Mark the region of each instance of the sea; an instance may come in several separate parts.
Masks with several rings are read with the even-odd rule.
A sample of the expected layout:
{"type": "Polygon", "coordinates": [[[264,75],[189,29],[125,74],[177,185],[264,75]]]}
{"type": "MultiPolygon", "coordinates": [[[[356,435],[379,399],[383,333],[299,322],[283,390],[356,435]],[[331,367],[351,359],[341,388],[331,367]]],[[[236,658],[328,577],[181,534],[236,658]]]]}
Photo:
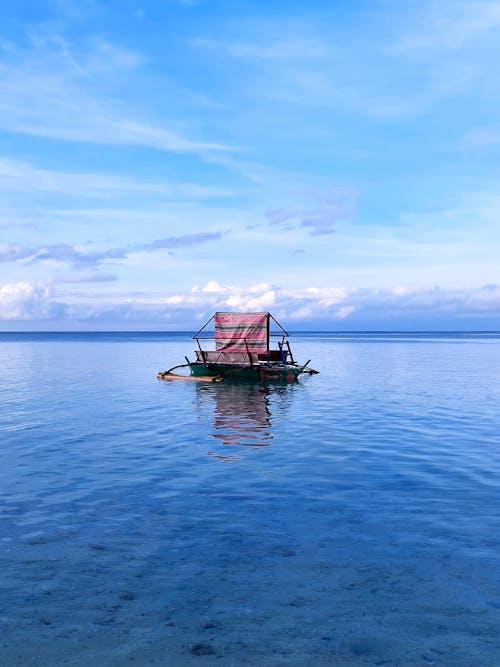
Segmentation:
{"type": "Polygon", "coordinates": [[[157,380],[155,375],[193,355],[194,343],[189,333],[0,333],[0,665],[8,667],[65,665],[118,667],[123,665],[204,666],[268,666],[498,667],[500,661],[500,333],[352,333],[318,332],[291,336],[293,355],[319,371],[291,385],[255,385],[157,380]]]}

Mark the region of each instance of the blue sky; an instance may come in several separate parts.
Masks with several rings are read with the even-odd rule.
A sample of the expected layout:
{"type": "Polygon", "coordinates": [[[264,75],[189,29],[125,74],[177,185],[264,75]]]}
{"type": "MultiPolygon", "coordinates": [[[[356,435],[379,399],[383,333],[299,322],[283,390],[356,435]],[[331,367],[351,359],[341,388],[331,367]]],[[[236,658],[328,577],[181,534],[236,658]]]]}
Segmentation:
{"type": "Polygon", "coordinates": [[[21,0],[0,5],[0,330],[195,329],[216,310],[269,310],[290,329],[500,329],[500,248],[498,228],[500,209],[500,0],[339,1],[136,0],[21,0]]]}

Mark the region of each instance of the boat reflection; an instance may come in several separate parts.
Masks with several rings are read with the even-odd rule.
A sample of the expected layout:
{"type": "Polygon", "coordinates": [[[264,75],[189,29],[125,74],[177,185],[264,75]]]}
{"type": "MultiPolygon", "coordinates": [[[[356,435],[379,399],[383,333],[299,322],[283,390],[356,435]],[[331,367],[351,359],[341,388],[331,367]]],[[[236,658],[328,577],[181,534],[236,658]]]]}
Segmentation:
{"type": "MultiPolygon", "coordinates": [[[[270,445],[272,440],[270,398],[272,389],[259,385],[233,385],[229,384],[199,388],[207,390],[204,396],[205,401],[208,396],[213,400],[213,431],[212,436],[222,447],[265,447],[270,445]]],[[[226,451],[211,451],[207,454],[224,461],[229,461],[237,458],[236,451],[230,453],[226,451]]]]}

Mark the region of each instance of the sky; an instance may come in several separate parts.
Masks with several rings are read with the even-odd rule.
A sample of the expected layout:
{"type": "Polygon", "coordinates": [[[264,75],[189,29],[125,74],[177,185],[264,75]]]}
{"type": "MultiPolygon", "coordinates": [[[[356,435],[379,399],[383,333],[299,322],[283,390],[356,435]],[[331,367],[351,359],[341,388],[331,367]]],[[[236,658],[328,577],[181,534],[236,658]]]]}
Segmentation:
{"type": "Polygon", "coordinates": [[[0,4],[0,330],[196,330],[216,311],[269,311],[291,330],[500,330],[500,45],[500,0],[299,0],[21,0],[0,4]]]}

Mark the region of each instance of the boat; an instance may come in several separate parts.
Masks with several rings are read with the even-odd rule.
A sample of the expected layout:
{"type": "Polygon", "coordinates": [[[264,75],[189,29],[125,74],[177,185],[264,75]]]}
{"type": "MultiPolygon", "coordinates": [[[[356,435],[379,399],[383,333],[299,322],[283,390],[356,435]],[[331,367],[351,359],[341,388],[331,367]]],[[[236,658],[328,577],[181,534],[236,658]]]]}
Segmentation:
{"type": "Polygon", "coordinates": [[[251,382],[271,382],[294,383],[301,374],[315,374],[319,372],[309,367],[310,360],[303,364],[298,363],[294,357],[288,340],[289,334],[277,320],[268,312],[250,312],[246,313],[226,312],[216,312],[193,337],[196,342],[195,358],[191,361],[185,356],[186,363],[175,366],[166,371],[158,373],[157,378],[166,380],[175,379],[184,379],[217,382],[229,380],[251,382]],[[207,342],[213,349],[207,350],[207,342]]]}

